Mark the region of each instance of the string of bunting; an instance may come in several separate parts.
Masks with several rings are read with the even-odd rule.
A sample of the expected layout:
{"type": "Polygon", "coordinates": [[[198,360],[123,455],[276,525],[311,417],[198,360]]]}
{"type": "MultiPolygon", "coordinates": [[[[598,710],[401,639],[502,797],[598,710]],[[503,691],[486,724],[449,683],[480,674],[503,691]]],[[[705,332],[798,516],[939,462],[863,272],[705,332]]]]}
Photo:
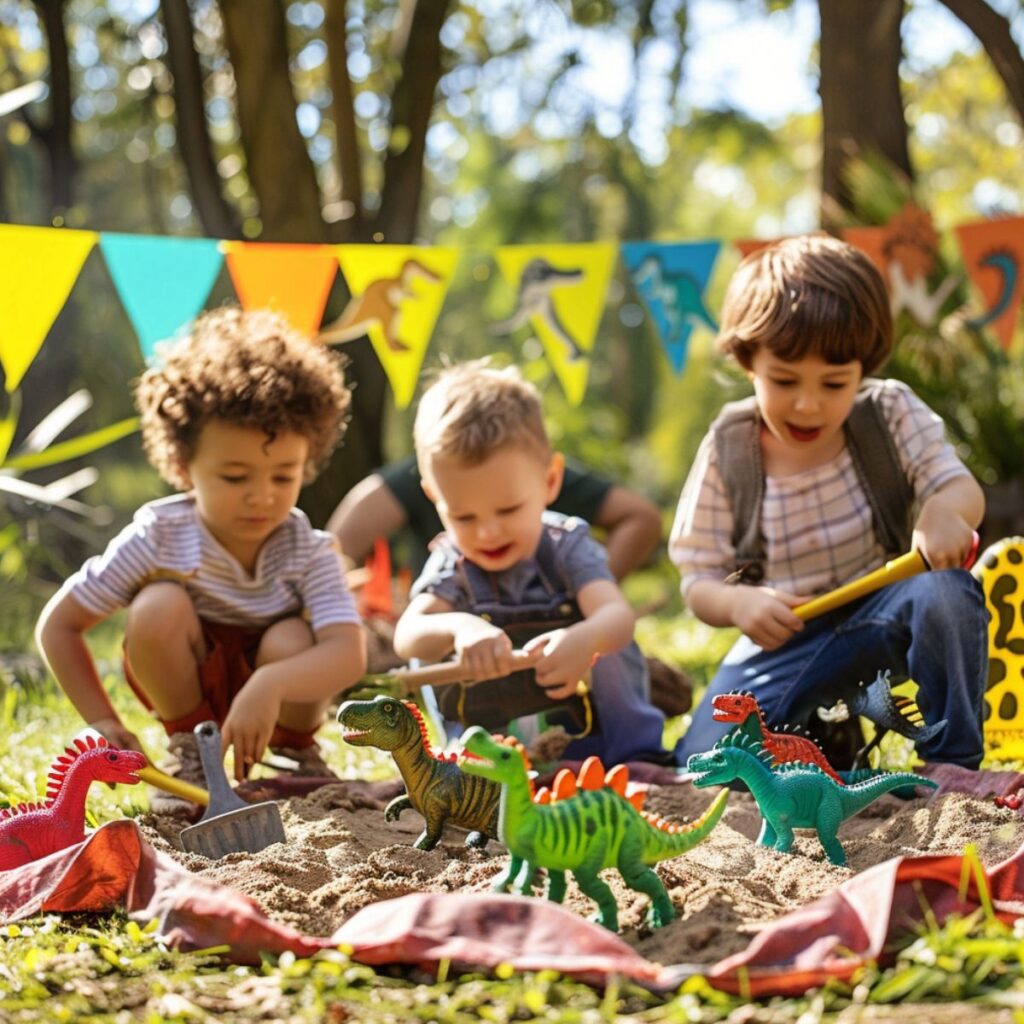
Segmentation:
{"type": "MultiPolygon", "coordinates": [[[[75,284],[90,252],[97,244],[147,363],[158,359],[158,342],[174,337],[200,313],[224,264],[243,308],[276,308],[299,330],[325,344],[340,344],[368,334],[401,408],[412,400],[423,359],[462,251],[452,247],[385,245],[316,245],[223,241],[201,238],[163,237],[0,224],[0,360],[8,394],[17,390],[75,284]],[[339,320],[320,329],[325,305],[339,269],[352,297],[339,320]]],[[[682,374],[693,329],[717,330],[703,295],[724,242],[706,241],[512,245],[497,248],[492,255],[509,290],[507,314],[490,328],[499,337],[529,326],[540,341],[567,396],[574,405],[582,401],[609,282],[619,251],[631,282],[661,340],[670,367],[682,374]]],[[[952,272],[931,291],[931,279],[938,262],[939,238],[928,212],[910,204],[883,226],[851,228],[843,236],[869,254],[888,282],[894,314],[905,310],[923,326],[931,326],[962,275],[952,272]]],[[[1024,216],[965,223],[954,228],[965,269],[981,301],[967,322],[991,332],[1005,350],[1012,346],[1024,292],[1024,216]]],[[[741,240],[732,243],[744,256],[773,240],[741,240]]]]}

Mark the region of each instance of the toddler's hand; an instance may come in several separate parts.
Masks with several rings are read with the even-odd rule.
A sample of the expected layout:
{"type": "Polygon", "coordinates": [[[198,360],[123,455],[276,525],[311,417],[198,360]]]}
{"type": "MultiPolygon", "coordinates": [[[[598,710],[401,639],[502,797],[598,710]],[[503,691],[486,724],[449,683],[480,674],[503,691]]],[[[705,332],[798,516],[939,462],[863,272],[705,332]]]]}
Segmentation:
{"type": "Polygon", "coordinates": [[[280,714],[280,698],[267,687],[260,685],[260,676],[255,672],[234,698],[222,727],[222,758],[229,748],[234,747],[234,773],[236,781],[241,782],[247,775],[252,766],[262,758],[280,714]]]}
{"type": "Polygon", "coordinates": [[[111,717],[88,723],[88,727],[94,730],[106,739],[112,746],[122,749],[144,752],[141,742],[136,735],[128,730],[119,719],[111,717]]]}
{"type": "Polygon", "coordinates": [[[579,681],[585,677],[591,666],[594,652],[591,644],[582,633],[563,628],[535,637],[524,646],[524,650],[539,655],[534,667],[537,681],[554,701],[575,695],[579,681]]]}
{"type": "Polygon", "coordinates": [[[912,536],[913,547],[920,551],[932,569],[958,568],[963,565],[973,545],[974,531],[964,519],[954,513],[936,514],[926,506],[918,520],[912,536]]]}
{"type": "Polygon", "coordinates": [[[458,660],[466,669],[467,681],[474,682],[503,677],[513,671],[512,654],[513,647],[511,639],[504,631],[480,618],[474,616],[470,623],[460,628],[454,639],[454,648],[458,660]]]}
{"type": "Polygon", "coordinates": [[[807,599],[768,587],[737,586],[733,607],[733,622],[740,630],[765,651],[772,651],[783,645],[794,633],[803,629],[804,623],[790,610],[807,599]]]}

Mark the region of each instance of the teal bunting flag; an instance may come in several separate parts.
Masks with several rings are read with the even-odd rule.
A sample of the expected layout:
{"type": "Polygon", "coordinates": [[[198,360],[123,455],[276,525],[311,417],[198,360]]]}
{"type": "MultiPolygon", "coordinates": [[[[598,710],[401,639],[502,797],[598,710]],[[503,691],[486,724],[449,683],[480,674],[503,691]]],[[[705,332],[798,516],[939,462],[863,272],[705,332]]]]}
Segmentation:
{"type": "Polygon", "coordinates": [[[142,354],[148,365],[156,362],[156,343],[174,337],[179,329],[191,322],[201,311],[220,270],[224,258],[218,241],[204,238],[187,238],[103,233],[100,238],[100,248],[120,298],[137,334],[142,354]]]}
{"type": "Polygon", "coordinates": [[[694,327],[699,325],[717,333],[718,326],[705,307],[703,295],[720,248],[718,241],[687,243],[654,243],[646,242],[624,243],[622,247],[623,258],[631,279],[653,322],[675,373],[681,374],[685,366],[690,336],[694,327]]]}

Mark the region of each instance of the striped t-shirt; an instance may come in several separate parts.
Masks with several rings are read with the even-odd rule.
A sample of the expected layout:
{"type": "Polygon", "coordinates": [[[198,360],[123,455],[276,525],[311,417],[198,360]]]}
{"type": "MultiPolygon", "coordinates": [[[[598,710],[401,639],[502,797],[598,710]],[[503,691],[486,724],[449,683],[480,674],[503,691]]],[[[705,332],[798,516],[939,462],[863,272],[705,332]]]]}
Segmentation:
{"type": "MultiPolygon", "coordinates": [[[[760,526],[766,542],[765,584],[801,596],[811,596],[826,592],[884,564],[887,556],[875,537],[870,507],[848,449],[844,448],[833,460],[803,472],[783,477],[766,476],[760,526]]],[[[669,555],[681,574],[683,595],[697,579],[723,579],[736,568],[731,502],[717,465],[714,429],[703,440],[679,500],[669,544],[669,555]]],[[[970,473],[945,438],[943,423],[902,381],[884,380],[879,403],[893,438],[900,462],[914,493],[915,515],[923,502],[953,478],[970,473]]]]}
{"type": "Polygon", "coordinates": [[[304,513],[297,508],[267,539],[260,550],[254,572],[250,575],[237,559],[219,544],[200,519],[194,499],[186,493],[147,503],[136,512],[132,522],[112,540],[103,554],[90,559],[65,582],[62,593],[71,592],[77,601],[94,614],[105,616],[129,605],[142,586],[165,579],[182,583],[201,619],[260,630],[282,618],[306,612],[314,632],[329,625],[360,622],[331,534],[313,529],[304,513]]]}

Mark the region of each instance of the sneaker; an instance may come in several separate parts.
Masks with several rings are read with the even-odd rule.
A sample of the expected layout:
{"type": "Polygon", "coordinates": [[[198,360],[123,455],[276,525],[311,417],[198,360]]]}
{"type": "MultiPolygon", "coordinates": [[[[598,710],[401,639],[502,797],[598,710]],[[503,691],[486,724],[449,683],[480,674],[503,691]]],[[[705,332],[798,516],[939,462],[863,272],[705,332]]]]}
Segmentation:
{"type": "MultiPolygon", "coordinates": [[[[173,777],[205,789],[207,788],[196,736],[191,732],[178,732],[169,736],[167,754],[156,764],[160,770],[173,777]]],[[[153,814],[160,815],[175,815],[191,817],[196,816],[199,806],[186,798],[159,790],[154,790],[150,798],[150,807],[153,814]]]]}
{"type": "Polygon", "coordinates": [[[298,776],[341,779],[324,760],[318,744],[315,742],[307,746],[299,748],[276,746],[270,748],[273,755],[294,762],[295,768],[289,766],[288,773],[298,776]]]}

